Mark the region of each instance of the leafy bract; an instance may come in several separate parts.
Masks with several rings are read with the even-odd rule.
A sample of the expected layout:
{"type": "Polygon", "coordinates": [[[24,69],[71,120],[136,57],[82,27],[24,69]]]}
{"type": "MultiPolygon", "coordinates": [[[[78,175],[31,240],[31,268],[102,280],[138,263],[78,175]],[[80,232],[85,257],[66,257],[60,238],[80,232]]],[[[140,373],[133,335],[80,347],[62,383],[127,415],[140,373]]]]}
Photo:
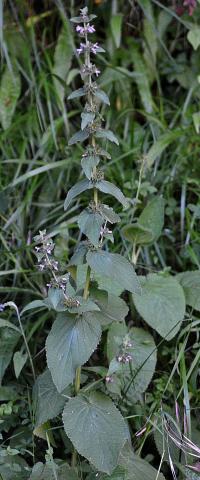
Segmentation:
{"type": "Polygon", "coordinates": [[[87,210],[82,211],[78,218],[78,224],[81,231],[81,232],[85,234],[94,246],[98,247],[99,241],[100,233],[103,222],[103,218],[99,213],[90,211],[89,209],[85,209],[87,210]]]}
{"type": "Polygon", "coordinates": [[[98,138],[103,138],[107,139],[112,142],[116,144],[117,145],[119,145],[118,139],[117,138],[111,130],[102,129],[98,131],[97,131],[95,135],[98,138]]]}
{"type": "Polygon", "coordinates": [[[94,113],[86,112],[82,112],[81,115],[81,120],[82,118],[81,125],[81,130],[85,130],[83,129],[85,128],[91,123],[92,123],[95,117],[95,114],[94,113]]]}
{"type": "Polygon", "coordinates": [[[38,376],[33,389],[33,399],[34,409],[35,427],[37,427],[60,414],[66,402],[66,397],[59,394],[54,383],[53,382],[50,371],[47,368],[42,374],[38,376]]]}
{"type": "Polygon", "coordinates": [[[75,398],[71,398],[64,408],[63,417],[64,426],[66,433],[79,453],[85,457],[99,470],[111,474],[113,470],[117,465],[120,452],[127,438],[127,428],[122,416],[110,399],[110,398],[99,392],[93,392],[87,396],[80,395],[75,398]]]}
{"type": "Polygon", "coordinates": [[[86,130],[81,130],[75,133],[69,140],[68,145],[72,145],[78,142],[82,142],[86,140],[89,136],[89,130],[85,129],[86,130]]]}
{"type": "Polygon", "coordinates": [[[185,299],[183,289],[175,278],[171,277],[165,277],[159,274],[149,274],[146,278],[142,277],[140,278],[142,287],[142,295],[133,295],[133,299],[136,309],[146,322],[153,328],[163,337],[167,340],[171,340],[179,330],[185,314],[185,299]]]}
{"type": "Polygon", "coordinates": [[[100,324],[94,313],[96,312],[88,312],[81,315],[71,315],[67,313],[63,313],[59,314],[51,329],[46,341],[47,363],[53,379],[58,391],[61,392],[73,381],[76,369],[87,361],[99,342],[101,333],[101,329],[100,324]]]}
{"type": "Polygon", "coordinates": [[[83,156],[81,160],[81,164],[84,172],[88,179],[90,179],[92,174],[93,169],[99,164],[100,158],[98,155],[86,155],[88,156],[83,156]]]}
{"type": "Polygon", "coordinates": [[[86,92],[85,93],[85,88],[83,87],[80,88],[74,91],[68,96],[68,100],[72,100],[72,99],[84,96],[86,92]]]}
{"type": "Polygon", "coordinates": [[[95,273],[111,278],[125,290],[132,292],[140,293],[140,285],[136,274],[133,267],[129,261],[125,258],[118,254],[109,253],[109,252],[101,250],[102,251],[89,251],[86,256],[88,264],[95,273]]]}
{"type": "Polygon", "coordinates": [[[20,95],[21,87],[21,79],[19,74],[17,70],[12,70],[7,66],[1,78],[0,91],[0,122],[4,130],[10,127],[13,115],[15,111],[18,99],[20,95]]]}
{"type": "Polygon", "coordinates": [[[74,198],[75,198],[81,193],[88,189],[92,188],[92,187],[88,179],[84,179],[74,185],[68,192],[67,196],[64,203],[64,210],[67,210],[74,198]]]}
{"type": "Polygon", "coordinates": [[[189,271],[181,273],[176,276],[177,281],[178,280],[184,291],[186,302],[186,304],[190,306],[196,310],[200,311],[200,270],[195,270],[197,271],[189,271]]]}
{"type": "Polygon", "coordinates": [[[97,182],[96,186],[101,192],[109,194],[115,197],[124,207],[128,207],[129,204],[128,201],[120,189],[110,182],[105,180],[100,180],[102,181],[97,182]]]}
{"type": "Polygon", "coordinates": [[[120,220],[121,220],[119,215],[115,213],[115,211],[110,207],[102,203],[100,207],[101,213],[106,221],[110,222],[112,224],[120,222],[120,220]]]}
{"type": "Polygon", "coordinates": [[[94,93],[95,96],[102,102],[108,105],[110,105],[110,103],[109,99],[107,95],[103,90],[97,89],[96,89],[94,93]]]}
{"type": "Polygon", "coordinates": [[[113,375],[113,382],[116,381],[115,377],[119,378],[121,382],[121,388],[126,394],[131,402],[134,403],[140,399],[141,394],[145,392],[153,376],[156,365],[157,353],[156,346],[152,337],[149,333],[143,329],[134,327],[128,330],[125,324],[115,322],[109,328],[107,343],[107,353],[110,364],[108,372],[108,375],[113,375]],[[124,340],[127,339],[129,340],[131,344],[127,351],[131,355],[132,359],[128,364],[122,364],[116,360],[116,356],[120,354],[124,340]]]}
{"type": "Polygon", "coordinates": [[[104,193],[108,193],[113,196],[126,208],[129,204],[127,200],[123,194],[120,189],[110,182],[104,180],[96,181],[98,182],[93,182],[86,178],[77,183],[69,190],[66,198],[64,204],[64,208],[66,211],[69,207],[74,198],[75,198],[81,193],[88,189],[91,189],[96,188],[102,192],[104,193]]]}

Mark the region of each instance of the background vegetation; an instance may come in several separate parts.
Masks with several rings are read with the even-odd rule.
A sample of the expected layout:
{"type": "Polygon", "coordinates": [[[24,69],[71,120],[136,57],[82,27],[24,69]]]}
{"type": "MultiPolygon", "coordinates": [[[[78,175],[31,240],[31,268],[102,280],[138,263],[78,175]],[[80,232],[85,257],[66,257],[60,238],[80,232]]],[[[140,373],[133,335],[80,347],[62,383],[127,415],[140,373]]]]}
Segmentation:
{"type": "MultiPolygon", "coordinates": [[[[103,73],[100,80],[101,87],[110,95],[111,107],[105,118],[105,125],[116,133],[121,147],[111,146],[112,159],[106,162],[107,179],[117,184],[132,201],[134,207],[122,213],[122,226],[132,221],[135,206],[139,215],[153,194],[161,194],[165,200],[165,222],[162,236],[150,246],[144,246],[137,253],[137,271],[140,275],[160,271],[176,274],[186,271],[199,270],[200,166],[199,162],[200,144],[199,140],[200,118],[200,57],[198,48],[200,44],[200,3],[193,2],[194,9],[188,10],[189,2],[146,0],[128,1],[118,0],[98,0],[87,2],[92,12],[98,15],[96,27],[99,40],[106,50],[107,55],[98,54],[97,63],[103,73]]],[[[68,20],[84,3],[76,1],[52,0],[41,1],[9,0],[2,8],[2,19],[0,35],[2,57],[0,91],[0,147],[1,151],[0,174],[0,285],[1,303],[13,301],[21,311],[28,302],[45,296],[47,278],[38,271],[33,250],[33,237],[45,227],[56,242],[56,256],[61,263],[68,262],[78,239],[76,219],[81,207],[87,203],[87,194],[75,202],[68,212],[63,212],[63,201],[67,191],[79,178],[82,146],[68,147],[68,139],[79,128],[80,102],[67,102],[66,98],[72,90],[80,86],[74,42],[74,35],[68,20]]],[[[130,406],[131,425],[134,448],[158,468],[160,460],[159,439],[152,441],[153,424],[149,423],[145,433],[138,437],[134,434],[143,427],[152,412],[154,421],[161,405],[168,406],[170,415],[175,416],[175,407],[177,398],[184,417],[184,410],[189,434],[191,424],[195,442],[200,445],[199,418],[199,319],[200,302],[194,306],[191,302],[180,331],[171,342],[164,341],[154,330],[154,339],[159,347],[156,371],[148,390],[136,404],[130,406]]],[[[24,343],[18,333],[2,323],[8,321],[17,326],[15,311],[7,310],[1,315],[0,332],[0,402],[2,446],[0,460],[0,472],[3,480],[28,478],[34,461],[44,461],[47,447],[46,440],[32,435],[31,371],[25,356],[24,343]]],[[[45,366],[45,341],[53,316],[47,311],[32,311],[23,316],[23,326],[37,373],[41,373],[45,366]]],[[[54,436],[54,456],[62,460],[70,453],[70,445],[60,427],[59,417],[52,425],[54,436]]],[[[133,246],[116,226],[114,250],[134,259],[133,246]]],[[[132,305],[127,321],[137,326],[143,322],[132,305]]],[[[104,349],[95,353],[95,362],[108,366],[104,349]]],[[[172,478],[168,461],[162,468],[166,478],[172,478]]],[[[197,273],[196,293],[200,294],[200,277],[197,273]]],[[[113,201],[113,205],[119,212],[119,205],[113,201]]],[[[179,475],[187,474],[180,467],[179,475]]],[[[152,333],[152,328],[144,327],[152,333]]]]}

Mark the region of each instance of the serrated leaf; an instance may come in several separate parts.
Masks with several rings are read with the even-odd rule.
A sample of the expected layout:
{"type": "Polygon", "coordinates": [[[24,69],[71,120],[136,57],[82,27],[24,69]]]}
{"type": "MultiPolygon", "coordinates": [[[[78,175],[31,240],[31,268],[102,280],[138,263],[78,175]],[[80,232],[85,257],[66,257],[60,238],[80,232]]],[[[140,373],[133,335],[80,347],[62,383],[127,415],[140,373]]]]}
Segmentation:
{"type": "Polygon", "coordinates": [[[28,357],[27,353],[24,354],[20,351],[16,351],[13,357],[14,369],[16,378],[18,378],[26,362],[28,357]]]}
{"type": "Polygon", "coordinates": [[[107,139],[113,143],[116,143],[114,144],[119,145],[119,142],[117,138],[111,130],[102,129],[98,131],[95,134],[96,138],[103,138],[107,139]]]}
{"type": "MultiPolygon", "coordinates": [[[[69,22],[66,16],[57,40],[54,56],[54,61],[53,74],[59,77],[66,82],[67,74],[71,66],[71,62],[73,54],[73,44],[71,30],[69,22]]],[[[62,103],[64,99],[65,89],[62,84],[58,81],[56,77],[54,79],[54,83],[60,100],[62,103]]]]}
{"type": "Polygon", "coordinates": [[[3,74],[1,78],[0,91],[0,121],[3,128],[5,130],[10,127],[13,115],[15,111],[18,99],[20,95],[21,89],[21,78],[17,70],[11,72],[8,67],[6,67],[3,74]]]}
{"type": "Polygon", "coordinates": [[[86,235],[93,245],[97,247],[99,243],[99,240],[101,228],[104,221],[102,217],[99,213],[90,211],[87,209],[83,211],[82,211],[78,218],[78,224],[81,231],[83,233],[86,235]]]}
{"type": "Polygon", "coordinates": [[[46,340],[47,362],[54,382],[59,392],[62,392],[74,379],[76,368],[82,365],[87,361],[99,342],[101,333],[101,328],[98,320],[95,315],[95,312],[90,312],[77,316],[66,313],[62,313],[58,315],[46,340]]]}
{"type": "Polygon", "coordinates": [[[59,415],[63,408],[66,402],[66,397],[59,394],[53,382],[50,371],[47,369],[40,375],[39,375],[34,385],[33,392],[33,398],[35,421],[35,428],[41,425],[47,421],[59,415]]]}
{"type": "Polygon", "coordinates": [[[100,392],[93,392],[88,396],[84,396],[80,395],[69,400],[64,409],[63,416],[64,426],[66,433],[79,453],[86,458],[99,470],[111,474],[114,468],[117,466],[119,454],[127,438],[127,429],[123,417],[109,398],[100,392]]]}
{"type": "Polygon", "coordinates": [[[111,223],[112,224],[120,222],[121,220],[120,216],[114,212],[113,208],[110,207],[104,204],[101,204],[100,209],[101,209],[101,213],[105,220],[111,223]]]}
{"type": "Polygon", "coordinates": [[[64,204],[64,210],[67,210],[74,198],[75,198],[80,194],[84,192],[85,190],[89,189],[93,188],[92,187],[88,179],[84,179],[79,182],[78,182],[68,191],[64,204]]]}
{"type": "Polygon", "coordinates": [[[81,120],[82,118],[81,125],[81,130],[85,130],[83,129],[85,128],[91,123],[92,123],[95,117],[95,114],[93,113],[88,113],[82,112],[81,115],[81,120]]]}
{"type": "Polygon", "coordinates": [[[72,145],[76,143],[85,141],[89,136],[89,132],[86,128],[86,130],[81,130],[75,133],[69,140],[68,145],[72,145]]]}
{"type": "Polygon", "coordinates": [[[97,182],[96,186],[101,192],[109,194],[115,197],[124,207],[128,207],[129,204],[128,201],[119,188],[110,182],[105,180],[100,180],[102,181],[97,182]]]}
{"type": "Polygon", "coordinates": [[[104,291],[96,290],[91,294],[94,300],[100,308],[100,312],[97,313],[97,317],[102,325],[107,325],[114,321],[123,321],[127,315],[129,310],[128,306],[126,304],[122,298],[116,296],[104,291]]]}
{"type": "Polygon", "coordinates": [[[112,280],[119,284],[123,289],[131,292],[135,292],[140,293],[140,285],[136,274],[133,267],[129,261],[125,258],[118,254],[110,253],[106,251],[99,251],[95,252],[89,251],[86,257],[88,263],[92,270],[98,274],[108,277],[112,278],[112,280]]]}
{"type": "Polygon", "coordinates": [[[185,312],[185,300],[184,293],[182,288],[175,278],[171,277],[164,277],[158,274],[150,274],[145,278],[141,277],[142,292],[141,296],[133,294],[133,301],[138,312],[146,322],[168,341],[172,339],[180,329],[182,321],[183,321],[185,312]]]}
{"type": "Polygon", "coordinates": [[[119,48],[120,46],[121,41],[122,25],[123,15],[121,14],[116,14],[111,16],[111,30],[114,40],[116,47],[119,48]]]}
{"type": "MultiPolygon", "coordinates": [[[[121,378],[121,387],[124,391],[132,403],[137,402],[140,398],[142,393],[145,392],[153,376],[155,370],[157,355],[156,346],[152,337],[148,332],[143,329],[134,327],[128,330],[124,323],[113,323],[109,328],[107,340],[107,352],[108,358],[111,363],[109,367],[108,375],[116,374],[117,378],[121,378]],[[127,364],[124,364],[117,362],[116,357],[121,351],[123,342],[127,335],[132,345],[128,350],[132,357],[132,361],[127,364]]],[[[112,378],[115,382],[115,377],[112,378]]]]}
{"type": "Polygon", "coordinates": [[[184,291],[186,302],[186,304],[190,306],[196,310],[200,311],[200,270],[195,270],[197,271],[189,271],[181,273],[176,276],[176,278],[182,287],[184,291]]]}
{"type": "Polygon", "coordinates": [[[67,97],[69,99],[67,100],[72,100],[72,99],[81,97],[85,95],[86,94],[85,89],[86,88],[82,87],[74,91],[67,97]]]}
{"type": "Polygon", "coordinates": [[[1,329],[0,330],[0,384],[1,384],[5,371],[9,364],[12,358],[13,351],[18,342],[19,339],[21,334],[18,332],[10,328],[3,328],[1,329]]]}
{"type": "Polygon", "coordinates": [[[97,155],[90,155],[82,157],[81,162],[82,167],[84,172],[88,179],[90,179],[92,174],[93,169],[98,165],[100,161],[100,157],[97,155]]]}
{"type": "Polygon", "coordinates": [[[110,105],[110,103],[109,99],[107,95],[103,90],[97,89],[96,91],[95,89],[94,96],[96,97],[102,102],[106,104],[106,105],[110,105]]]}

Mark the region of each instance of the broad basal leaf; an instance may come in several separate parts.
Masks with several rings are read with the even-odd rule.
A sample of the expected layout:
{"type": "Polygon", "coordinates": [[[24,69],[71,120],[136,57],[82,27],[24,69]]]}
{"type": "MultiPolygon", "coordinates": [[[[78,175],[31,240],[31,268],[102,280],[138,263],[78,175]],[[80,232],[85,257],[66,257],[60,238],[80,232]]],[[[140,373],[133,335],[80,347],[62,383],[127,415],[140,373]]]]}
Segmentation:
{"type": "Polygon", "coordinates": [[[86,256],[88,264],[95,273],[111,278],[117,283],[125,290],[132,292],[140,293],[140,285],[136,274],[133,267],[129,261],[125,258],[118,254],[113,254],[103,250],[95,252],[89,251],[86,256]]]}
{"type": "Polygon", "coordinates": [[[133,299],[136,309],[146,322],[153,328],[163,337],[167,340],[171,340],[179,330],[185,314],[185,300],[184,293],[182,288],[175,278],[171,277],[164,277],[158,274],[151,274],[146,277],[147,278],[141,277],[142,295],[133,295],[133,299]]]}
{"type": "Polygon", "coordinates": [[[125,480],[165,480],[165,479],[162,473],[158,473],[156,469],[145,460],[136,455],[133,451],[130,446],[126,444],[123,449],[120,455],[119,460],[119,464],[123,466],[126,472],[125,476],[125,480]]]}
{"type": "Polygon", "coordinates": [[[100,324],[94,313],[96,312],[88,312],[81,315],[71,315],[67,313],[62,313],[58,315],[46,340],[47,363],[53,379],[58,391],[61,392],[73,381],[75,374],[76,368],[82,365],[87,361],[99,342],[101,333],[101,329],[100,324]]]}
{"type": "Polygon", "coordinates": [[[35,428],[41,425],[47,421],[59,415],[63,408],[66,402],[66,397],[59,394],[52,379],[50,371],[47,368],[42,374],[38,376],[33,389],[34,416],[35,420],[35,428]]]}
{"type": "Polygon", "coordinates": [[[98,213],[96,212],[92,212],[91,210],[87,209],[83,211],[82,211],[78,218],[78,224],[81,231],[83,233],[86,235],[93,245],[97,247],[99,243],[99,240],[101,228],[104,221],[103,217],[98,213]]]}
{"type": "MultiPolygon", "coordinates": [[[[152,337],[149,333],[143,329],[134,327],[128,330],[124,323],[113,323],[109,328],[107,340],[107,352],[108,358],[111,363],[109,368],[108,375],[115,373],[118,379],[120,377],[121,384],[121,388],[126,394],[131,402],[134,403],[140,399],[142,393],[145,392],[153,376],[155,370],[157,355],[156,346],[152,337]],[[127,353],[131,354],[132,360],[126,364],[118,362],[116,358],[122,350],[125,341],[128,341],[131,346],[127,348],[127,353]]],[[[115,374],[112,380],[115,382],[115,374]]]]}
{"type": "Polygon", "coordinates": [[[12,119],[14,113],[20,93],[21,89],[21,81],[20,76],[17,70],[11,71],[7,66],[1,78],[0,91],[0,121],[3,128],[5,130],[10,127],[12,119]]]}
{"type": "Polygon", "coordinates": [[[71,398],[64,408],[63,417],[64,426],[66,433],[79,453],[86,458],[99,470],[106,473],[111,474],[118,462],[118,458],[121,450],[128,436],[126,425],[122,416],[110,399],[110,398],[99,392],[93,392],[87,396],[80,395],[74,398],[71,398]]]}
{"type": "Polygon", "coordinates": [[[176,278],[178,280],[184,291],[187,306],[188,305],[189,305],[196,310],[200,311],[200,270],[195,270],[197,271],[188,271],[177,275],[176,278]]]}

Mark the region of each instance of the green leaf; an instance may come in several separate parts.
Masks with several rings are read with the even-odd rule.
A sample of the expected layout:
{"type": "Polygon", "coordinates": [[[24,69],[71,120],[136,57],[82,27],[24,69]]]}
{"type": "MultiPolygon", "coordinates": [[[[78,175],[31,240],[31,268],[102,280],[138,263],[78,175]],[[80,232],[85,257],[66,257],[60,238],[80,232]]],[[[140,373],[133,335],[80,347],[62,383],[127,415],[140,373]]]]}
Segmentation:
{"type": "Polygon", "coordinates": [[[8,327],[9,328],[14,330],[20,334],[21,336],[21,332],[20,329],[13,324],[9,321],[8,320],[0,319],[0,328],[8,327]]]}
{"type": "MultiPolygon", "coordinates": [[[[73,23],[83,23],[83,17],[79,16],[78,17],[74,17],[70,18],[70,21],[73,23]]],[[[96,15],[92,14],[88,15],[85,19],[84,17],[84,22],[89,22],[97,17],[96,15]]]]}
{"type": "Polygon", "coordinates": [[[35,427],[39,426],[59,415],[63,408],[66,402],[66,397],[61,395],[57,390],[53,382],[50,371],[47,369],[40,375],[39,375],[34,385],[33,392],[33,400],[35,420],[35,427]]]}
{"type": "Polygon", "coordinates": [[[98,475],[97,477],[97,473],[93,473],[87,477],[87,480],[97,480],[95,479],[102,480],[128,480],[126,476],[125,477],[126,472],[124,468],[125,467],[118,466],[117,467],[111,475],[108,475],[104,473],[98,473],[98,475]]]}
{"type": "Polygon", "coordinates": [[[152,230],[149,229],[144,227],[138,223],[128,224],[124,226],[122,230],[124,235],[126,239],[136,244],[143,245],[147,244],[152,243],[153,239],[153,234],[152,230]]]}
{"type": "MultiPolygon", "coordinates": [[[[141,398],[141,394],[146,391],[155,371],[157,355],[156,346],[152,336],[144,329],[133,327],[129,331],[124,323],[113,323],[109,328],[107,340],[107,353],[109,361],[111,362],[109,367],[108,374],[109,375],[116,373],[117,378],[121,378],[121,387],[124,391],[132,403],[136,402],[141,398]],[[132,345],[127,351],[132,355],[132,361],[127,364],[124,364],[117,362],[116,357],[121,351],[123,343],[126,338],[128,338],[132,345]]],[[[115,374],[113,377],[113,381],[115,381],[115,374]]]]}
{"type": "Polygon", "coordinates": [[[114,212],[113,208],[110,207],[104,204],[101,204],[100,208],[102,216],[104,217],[104,219],[112,224],[120,222],[121,220],[120,216],[114,212]]]}
{"type": "Polygon", "coordinates": [[[99,189],[101,192],[109,194],[115,197],[124,207],[128,207],[129,205],[128,201],[121,191],[120,189],[110,182],[105,180],[102,180],[98,182],[97,181],[96,188],[99,189]]]}
{"type": "MultiPolygon", "coordinates": [[[[64,81],[66,81],[67,75],[69,70],[70,70],[73,53],[73,44],[71,30],[69,22],[65,16],[65,18],[57,42],[54,55],[54,61],[53,74],[58,76],[64,81]]],[[[54,77],[54,82],[57,92],[59,98],[61,102],[63,102],[65,93],[65,89],[61,83],[54,77]]]]}
{"type": "Polygon", "coordinates": [[[71,398],[64,408],[63,417],[64,426],[66,433],[79,453],[86,458],[99,470],[111,474],[114,468],[117,466],[119,454],[127,438],[127,428],[123,418],[120,413],[110,399],[100,392],[93,392],[88,396],[84,396],[80,395],[74,398],[71,398]]]}
{"type": "Polygon", "coordinates": [[[78,224],[81,231],[81,232],[85,234],[94,246],[98,247],[101,228],[103,223],[103,218],[99,213],[90,211],[91,210],[87,209],[83,211],[82,211],[78,218],[78,224]]]}
{"type": "Polygon", "coordinates": [[[102,102],[108,105],[110,105],[110,103],[109,99],[107,95],[103,90],[97,89],[96,89],[94,93],[94,97],[95,96],[102,102]]]}
{"type": "Polygon", "coordinates": [[[41,307],[46,307],[46,306],[43,300],[35,300],[31,302],[30,302],[25,306],[21,312],[21,315],[25,313],[25,312],[30,310],[33,309],[41,307]]]}
{"type": "Polygon", "coordinates": [[[16,378],[18,378],[26,362],[28,357],[27,353],[24,354],[20,351],[16,351],[13,357],[14,369],[16,378]]]}
{"type": "Polygon", "coordinates": [[[96,138],[103,138],[107,139],[112,142],[116,144],[117,145],[119,145],[118,139],[117,138],[111,130],[102,129],[98,131],[95,134],[96,138]]]}
{"type": "Polygon", "coordinates": [[[86,256],[88,264],[95,273],[102,275],[106,277],[112,278],[112,280],[121,285],[123,289],[131,292],[135,292],[140,293],[140,285],[136,274],[133,267],[129,261],[125,258],[118,254],[110,253],[106,251],[99,251],[95,252],[89,251],[86,256]]]}
{"type": "Polygon", "coordinates": [[[0,121],[3,128],[5,130],[10,127],[12,120],[13,115],[15,111],[18,99],[20,95],[21,89],[21,79],[19,74],[17,70],[12,71],[11,72],[7,66],[1,78],[0,91],[0,121]]]}
{"type": "Polygon", "coordinates": [[[144,227],[149,229],[152,231],[153,237],[153,241],[157,241],[157,240],[161,234],[164,223],[164,207],[165,203],[163,198],[161,197],[155,197],[149,202],[142,212],[138,219],[138,223],[144,227]]]}
{"type": "Polygon", "coordinates": [[[80,194],[86,190],[92,188],[92,187],[88,179],[84,179],[74,185],[68,192],[67,196],[64,203],[64,210],[67,210],[69,207],[74,198],[75,198],[80,194]]]}
{"type": "Polygon", "coordinates": [[[96,317],[95,312],[89,312],[82,315],[75,316],[67,313],[62,313],[57,316],[57,319],[54,323],[46,341],[47,361],[49,369],[52,375],[53,380],[59,392],[62,392],[74,379],[76,368],[82,365],[87,361],[99,342],[101,334],[101,328],[98,320],[96,317]]]}
{"type": "Polygon", "coordinates": [[[36,463],[33,468],[32,471],[31,475],[28,480],[67,480],[65,479],[74,480],[78,480],[78,478],[75,470],[73,469],[66,463],[59,465],[58,465],[54,462],[49,462],[45,464],[44,464],[40,462],[36,463]]]}
{"type": "Polygon", "coordinates": [[[186,480],[200,480],[200,473],[195,472],[191,470],[188,468],[185,469],[186,480]]]}
{"type": "Polygon", "coordinates": [[[184,293],[182,288],[175,278],[171,277],[167,277],[157,274],[149,274],[146,278],[141,277],[142,292],[141,296],[133,294],[133,301],[138,312],[146,322],[168,341],[172,339],[176,335],[180,328],[185,315],[185,300],[184,293]]]}
{"type": "Polygon", "coordinates": [[[138,75],[139,76],[135,76],[135,81],[137,85],[140,97],[141,97],[141,101],[146,112],[148,113],[152,113],[154,109],[154,105],[150,87],[150,85],[147,68],[143,60],[142,55],[137,49],[133,44],[130,53],[133,60],[135,71],[138,75]]]}
{"type": "Polygon", "coordinates": [[[186,302],[186,304],[190,306],[196,310],[200,311],[200,270],[195,270],[197,271],[188,271],[177,275],[176,278],[182,287],[184,291],[186,302]]]}
{"type": "Polygon", "coordinates": [[[89,131],[87,130],[81,130],[77,132],[69,139],[68,145],[72,145],[77,143],[78,142],[82,142],[86,140],[89,136],[89,131]]]}
{"type": "Polygon", "coordinates": [[[126,444],[123,449],[120,455],[119,460],[119,464],[125,468],[126,472],[125,480],[165,480],[165,479],[162,473],[158,473],[147,461],[141,458],[133,452],[130,446],[126,444]]]}
{"type": "Polygon", "coordinates": [[[196,50],[197,50],[200,44],[200,29],[198,25],[196,25],[192,28],[191,28],[187,34],[187,38],[190,43],[195,51],[196,50]]]}
{"type": "Polygon", "coordinates": [[[100,312],[97,313],[97,317],[102,325],[107,325],[114,321],[123,321],[128,313],[129,309],[124,300],[117,296],[104,291],[96,290],[91,294],[94,300],[100,308],[100,312]]]}
{"type": "Polygon", "coordinates": [[[1,329],[0,330],[0,384],[1,384],[5,371],[9,364],[12,358],[13,351],[20,337],[20,333],[10,328],[3,328],[1,329]]]}
{"type": "Polygon", "coordinates": [[[80,88],[74,91],[68,96],[68,100],[72,100],[72,99],[84,96],[86,94],[85,89],[83,86],[82,88],[80,88]]]}
{"type": "Polygon", "coordinates": [[[111,30],[114,40],[116,47],[119,48],[120,46],[121,41],[122,25],[123,15],[121,14],[115,14],[117,15],[112,15],[111,20],[111,30]]]}
{"type": "Polygon", "coordinates": [[[88,179],[90,179],[92,174],[93,169],[98,165],[100,161],[100,157],[97,155],[90,155],[82,157],[81,162],[82,167],[84,172],[88,179]]]}
{"type": "Polygon", "coordinates": [[[199,134],[200,132],[200,112],[196,112],[194,113],[193,113],[192,117],[196,133],[199,134]]]}
{"type": "Polygon", "coordinates": [[[85,130],[83,129],[85,128],[91,123],[92,123],[95,117],[95,114],[93,113],[88,113],[82,112],[81,115],[81,120],[82,118],[81,125],[81,130],[85,130]]]}

